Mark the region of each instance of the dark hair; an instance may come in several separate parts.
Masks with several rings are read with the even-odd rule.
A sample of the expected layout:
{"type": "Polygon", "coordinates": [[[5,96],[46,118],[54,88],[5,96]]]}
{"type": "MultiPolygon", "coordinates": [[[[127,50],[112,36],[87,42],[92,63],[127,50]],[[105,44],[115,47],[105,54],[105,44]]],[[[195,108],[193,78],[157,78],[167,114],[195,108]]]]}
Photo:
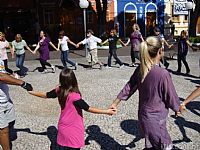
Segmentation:
{"type": "Polygon", "coordinates": [[[94,32],[90,29],[88,29],[87,32],[88,33],[94,34],[94,32]]]}
{"type": "Polygon", "coordinates": [[[160,32],[160,29],[157,27],[155,27],[154,32],[160,32]]]}
{"type": "Polygon", "coordinates": [[[63,30],[62,29],[59,33],[59,36],[64,36],[65,35],[65,31],[63,30]]]}
{"type": "Polygon", "coordinates": [[[65,68],[61,71],[61,72],[59,76],[59,82],[60,84],[58,92],[58,100],[62,110],[66,107],[65,106],[68,94],[71,92],[72,92],[80,93],[78,86],[77,80],[75,75],[73,71],[71,69],[65,68]]]}

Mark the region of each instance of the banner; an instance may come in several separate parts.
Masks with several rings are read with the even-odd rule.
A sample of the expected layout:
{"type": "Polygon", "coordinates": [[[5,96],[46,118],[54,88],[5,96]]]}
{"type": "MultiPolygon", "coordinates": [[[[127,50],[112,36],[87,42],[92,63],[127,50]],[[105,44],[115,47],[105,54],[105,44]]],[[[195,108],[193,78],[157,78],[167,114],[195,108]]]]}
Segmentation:
{"type": "Polygon", "coordinates": [[[173,11],[173,15],[188,15],[188,11],[186,7],[187,0],[174,0],[173,11]]]}

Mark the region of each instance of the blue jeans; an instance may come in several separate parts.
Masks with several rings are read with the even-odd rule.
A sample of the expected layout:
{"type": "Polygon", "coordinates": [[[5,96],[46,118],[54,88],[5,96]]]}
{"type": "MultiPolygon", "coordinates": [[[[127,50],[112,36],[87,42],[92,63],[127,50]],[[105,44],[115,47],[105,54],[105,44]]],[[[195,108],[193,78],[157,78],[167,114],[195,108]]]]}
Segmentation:
{"type": "Polygon", "coordinates": [[[16,67],[18,67],[20,69],[18,74],[21,75],[25,75],[28,70],[29,69],[23,66],[25,57],[25,52],[24,54],[18,55],[16,55],[16,67]]]}
{"type": "Polygon", "coordinates": [[[67,67],[67,63],[65,62],[67,62],[73,66],[77,65],[74,63],[76,62],[74,62],[70,60],[69,60],[68,56],[69,58],[69,51],[68,50],[66,51],[61,51],[61,62],[62,62],[64,67],[67,67]]]}

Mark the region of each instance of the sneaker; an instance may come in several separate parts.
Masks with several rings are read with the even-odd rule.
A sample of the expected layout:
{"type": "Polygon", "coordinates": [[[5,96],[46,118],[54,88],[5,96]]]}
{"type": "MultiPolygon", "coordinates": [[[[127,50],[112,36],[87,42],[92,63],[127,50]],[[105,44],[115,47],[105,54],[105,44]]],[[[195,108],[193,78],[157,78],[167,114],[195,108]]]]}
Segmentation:
{"type": "Polygon", "coordinates": [[[137,66],[134,64],[136,63],[132,63],[128,66],[133,67],[137,66]]]}
{"type": "Polygon", "coordinates": [[[40,73],[45,74],[49,71],[46,69],[44,69],[43,72],[40,73]]]}
{"type": "Polygon", "coordinates": [[[124,67],[124,64],[123,64],[119,67],[120,69],[124,67]]]}
{"type": "Polygon", "coordinates": [[[106,69],[113,68],[107,65],[106,68],[108,68],[106,69]]]}
{"type": "Polygon", "coordinates": [[[169,65],[169,63],[166,63],[165,68],[168,69],[169,65]]]}
{"type": "Polygon", "coordinates": [[[100,70],[102,70],[103,66],[104,65],[100,64],[100,70]]]}
{"type": "Polygon", "coordinates": [[[19,79],[19,75],[16,73],[14,73],[14,78],[19,79]]]}
{"type": "Polygon", "coordinates": [[[78,63],[75,63],[75,67],[74,65],[76,71],[77,69],[78,63]]]}
{"type": "Polygon", "coordinates": [[[51,68],[52,68],[52,72],[55,73],[56,69],[54,65],[52,65],[51,68]]]}

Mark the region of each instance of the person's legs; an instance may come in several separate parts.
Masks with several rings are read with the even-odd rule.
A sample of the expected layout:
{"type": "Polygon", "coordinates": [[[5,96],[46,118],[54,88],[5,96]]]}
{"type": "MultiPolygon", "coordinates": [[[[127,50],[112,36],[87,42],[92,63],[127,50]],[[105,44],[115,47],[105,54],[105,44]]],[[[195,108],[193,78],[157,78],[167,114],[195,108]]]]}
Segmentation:
{"type": "Polygon", "coordinates": [[[61,51],[61,61],[64,67],[67,67],[66,60],[66,51],[61,51]]]}
{"type": "Polygon", "coordinates": [[[116,63],[118,63],[121,67],[123,64],[118,57],[116,53],[116,49],[114,49],[113,52],[113,56],[116,61],[116,63]]]}
{"type": "Polygon", "coordinates": [[[140,58],[139,51],[135,51],[134,53],[134,57],[138,59],[140,62],[140,58]]]}
{"type": "Polygon", "coordinates": [[[186,73],[190,73],[189,65],[188,64],[186,60],[186,56],[183,56],[182,58],[183,64],[184,64],[186,69],[186,73]]]}
{"type": "Polygon", "coordinates": [[[9,133],[9,128],[7,127],[0,129],[0,145],[2,146],[3,150],[10,150],[10,146],[9,133]]]}
{"type": "Polygon", "coordinates": [[[13,71],[12,70],[8,68],[8,59],[4,60],[2,61],[4,61],[4,65],[5,69],[8,73],[13,74],[13,71]]]}
{"type": "Polygon", "coordinates": [[[134,66],[135,62],[135,57],[134,52],[132,47],[131,50],[131,58],[132,62],[131,66],[134,66]]]}
{"type": "Polygon", "coordinates": [[[67,49],[66,54],[66,61],[73,66],[76,66],[76,63],[70,60],[69,57],[69,51],[67,49]]]}
{"type": "Polygon", "coordinates": [[[108,67],[111,67],[111,63],[112,55],[112,51],[109,51],[108,60],[108,65],[107,63],[108,67]]]}
{"type": "Polygon", "coordinates": [[[178,65],[177,73],[178,71],[180,74],[181,70],[181,65],[182,67],[181,60],[181,56],[179,54],[177,57],[178,65]]]}
{"type": "Polygon", "coordinates": [[[17,55],[18,59],[18,64],[17,65],[19,66],[17,66],[20,70],[20,75],[25,75],[26,73],[26,68],[22,65],[24,64],[25,54],[21,54],[23,55],[17,55]]]}

